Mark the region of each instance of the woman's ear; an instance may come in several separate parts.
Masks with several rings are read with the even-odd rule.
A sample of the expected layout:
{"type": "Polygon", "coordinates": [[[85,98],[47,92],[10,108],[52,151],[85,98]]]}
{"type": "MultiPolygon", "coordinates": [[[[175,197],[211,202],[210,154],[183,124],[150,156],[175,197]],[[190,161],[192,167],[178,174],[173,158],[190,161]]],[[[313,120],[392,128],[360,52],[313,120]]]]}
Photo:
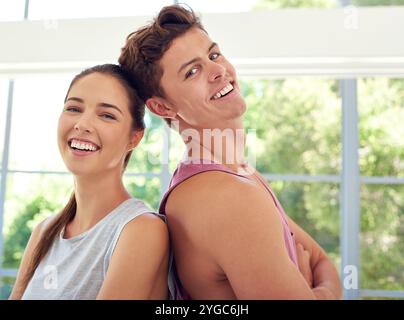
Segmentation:
{"type": "Polygon", "coordinates": [[[148,99],[147,99],[146,103],[145,103],[148,109],[153,113],[162,118],[168,118],[175,119],[177,114],[177,113],[174,109],[164,98],[158,97],[152,97],[148,99]]]}
{"type": "Polygon", "coordinates": [[[128,147],[128,151],[131,150],[133,150],[139,143],[143,137],[144,133],[144,132],[143,128],[142,130],[137,130],[132,132],[130,140],[128,147]]]}

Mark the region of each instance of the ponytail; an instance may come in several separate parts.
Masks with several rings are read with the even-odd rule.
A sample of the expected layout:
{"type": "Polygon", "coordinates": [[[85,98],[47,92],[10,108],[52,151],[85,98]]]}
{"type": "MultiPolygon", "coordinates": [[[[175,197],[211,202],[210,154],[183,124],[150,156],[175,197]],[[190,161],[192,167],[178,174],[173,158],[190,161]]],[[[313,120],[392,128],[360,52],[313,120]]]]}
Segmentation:
{"type": "Polygon", "coordinates": [[[33,255],[29,263],[27,271],[22,281],[22,287],[25,289],[33,276],[37,267],[42,260],[46,255],[51,247],[53,242],[67,224],[74,218],[76,211],[77,204],[76,203],[75,194],[73,193],[69,200],[67,204],[64,208],[59,214],[45,229],[41,234],[40,239],[36,247],[35,247],[33,255]]]}

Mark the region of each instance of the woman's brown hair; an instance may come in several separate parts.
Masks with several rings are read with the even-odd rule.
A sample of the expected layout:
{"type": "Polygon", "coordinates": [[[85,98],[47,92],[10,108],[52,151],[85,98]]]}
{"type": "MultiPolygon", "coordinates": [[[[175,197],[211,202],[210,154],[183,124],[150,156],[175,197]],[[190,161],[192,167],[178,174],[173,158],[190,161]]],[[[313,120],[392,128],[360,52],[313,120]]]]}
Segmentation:
{"type": "MultiPolygon", "coordinates": [[[[118,80],[125,89],[130,103],[129,108],[132,120],[132,130],[145,130],[144,120],[145,106],[141,99],[140,99],[134,86],[134,79],[118,65],[112,64],[102,64],[86,69],[74,77],[68,89],[65,99],[66,100],[71,88],[77,81],[86,76],[95,73],[99,73],[110,76],[118,80]]],[[[61,212],[55,217],[43,231],[37,245],[34,250],[31,260],[29,262],[27,270],[22,279],[22,287],[24,290],[33,276],[39,264],[46,255],[55,239],[66,226],[75,216],[77,206],[74,191],[68,202],[61,212]]],[[[131,156],[132,150],[126,154],[122,172],[123,173],[127,166],[131,156]]]]}

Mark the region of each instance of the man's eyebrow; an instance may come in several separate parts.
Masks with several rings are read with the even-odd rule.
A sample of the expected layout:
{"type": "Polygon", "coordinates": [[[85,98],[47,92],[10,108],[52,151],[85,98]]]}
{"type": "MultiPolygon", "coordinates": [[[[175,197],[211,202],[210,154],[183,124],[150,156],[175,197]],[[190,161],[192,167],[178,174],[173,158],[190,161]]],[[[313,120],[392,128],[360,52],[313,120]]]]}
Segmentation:
{"type": "Polygon", "coordinates": [[[208,53],[216,46],[217,46],[219,45],[215,42],[212,42],[212,43],[209,48],[207,52],[208,53]]]}
{"type": "MultiPolygon", "coordinates": [[[[201,59],[200,57],[197,57],[183,64],[178,71],[178,73],[179,73],[186,67],[191,64],[192,64],[197,61],[201,59]]],[[[212,43],[208,49],[207,52],[208,54],[216,45],[217,47],[217,43],[213,42],[212,43]]]]}
{"type": "MultiPolygon", "coordinates": [[[[115,109],[122,114],[123,114],[121,110],[116,106],[112,104],[102,102],[97,105],[97,107],[107,108],[111,108],[115,109]]],[[[84,103],[84,100],[80,98],[76,97],[69,97],[66,101],[66,102],[72,100],[72,101],[76,101],[82,103],[84,103]]]]}

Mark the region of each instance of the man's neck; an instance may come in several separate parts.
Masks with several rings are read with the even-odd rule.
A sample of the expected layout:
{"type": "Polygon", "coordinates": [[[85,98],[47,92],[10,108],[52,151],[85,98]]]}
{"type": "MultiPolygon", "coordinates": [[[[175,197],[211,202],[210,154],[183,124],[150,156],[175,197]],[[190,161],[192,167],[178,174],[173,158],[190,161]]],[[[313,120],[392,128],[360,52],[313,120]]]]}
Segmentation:
{"type": "Polygon", "coordinates": [[[240,166],[245,164],[245,157],[244,153],[246,140],[245,129],[241,126],[237,128],[229,128],[223,129],[221,128],[196,130],[198,129],[188,129],[180,132],[187,149],[186,152],[188,160],[197,161],[201,159],[217,162],[232,168],[240,166]]]}

